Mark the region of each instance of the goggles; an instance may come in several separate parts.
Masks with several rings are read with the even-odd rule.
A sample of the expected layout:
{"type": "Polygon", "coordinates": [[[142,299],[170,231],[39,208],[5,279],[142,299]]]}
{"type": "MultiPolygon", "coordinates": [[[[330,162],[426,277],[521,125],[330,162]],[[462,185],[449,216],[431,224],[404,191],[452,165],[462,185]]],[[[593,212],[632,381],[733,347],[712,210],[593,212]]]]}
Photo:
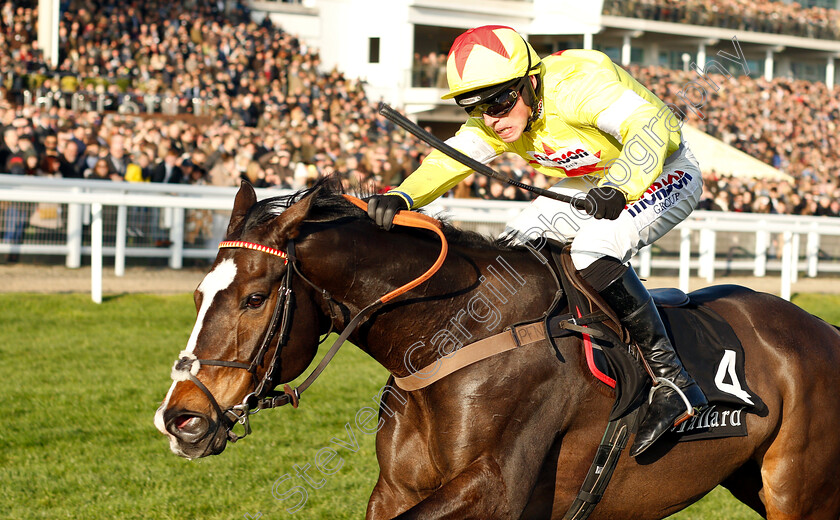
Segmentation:
{"type": "Polygon", "coordinates": [[[507,89],[493,98],[487,103],[483,103],[471,108],[470,113],[478,116],[483,115],[487,115],[491,117],[501,117],[506,115],[513,109],[521,95],[521,88],[516,88],[512,89],[507,89]]]}

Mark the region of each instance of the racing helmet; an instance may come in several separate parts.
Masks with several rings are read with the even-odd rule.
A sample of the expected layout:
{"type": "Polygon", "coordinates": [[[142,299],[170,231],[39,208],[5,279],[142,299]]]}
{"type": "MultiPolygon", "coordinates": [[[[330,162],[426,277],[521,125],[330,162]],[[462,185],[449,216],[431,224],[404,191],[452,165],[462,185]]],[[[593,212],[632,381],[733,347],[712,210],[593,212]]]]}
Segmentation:
{"type": "Polygon", "coordinates": [[[447,76],[449,92],[442,96],[442,100],[454,98],[457,104],[465,108],[473,107],[496,96],[504,90],[520,84],[520,88],[527,84],[528,101],[534,94],[527,76],[540,73],[542,60],[529,43],[512,28],[500,25],[488,25],[471,29],[457,37],[450,50],[447,60],[447,76]]]}

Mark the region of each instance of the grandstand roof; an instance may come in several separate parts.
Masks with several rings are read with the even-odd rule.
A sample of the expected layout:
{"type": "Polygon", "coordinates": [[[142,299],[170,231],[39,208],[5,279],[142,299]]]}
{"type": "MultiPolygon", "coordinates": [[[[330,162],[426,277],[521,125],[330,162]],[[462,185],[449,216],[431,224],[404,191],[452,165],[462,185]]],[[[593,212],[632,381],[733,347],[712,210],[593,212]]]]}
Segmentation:
{"type": "Polygon", "coordinates": [[[840,50],[840,41],[782,34],[766,33],[719,27],[685,24],[618,16],[604,15],[600,18],[604,28],[613,29],[624,31],[631,30],[664,34],[670,36],[675,36],[717,40],[726,42],[736,38],[741,44],[748,43],[782,48],[786,47],[828,52],[835,56],[840,50]]]}
{"type": "Polygon", "coordinates": [[[719,174],[736,177],[764,178],[793,181],[791,176],[759,160],[688,124],[683,124],[682,131],[684,139],[689,145],[693,153],[698,160],[703,171],[715,170],[719,174]]]}

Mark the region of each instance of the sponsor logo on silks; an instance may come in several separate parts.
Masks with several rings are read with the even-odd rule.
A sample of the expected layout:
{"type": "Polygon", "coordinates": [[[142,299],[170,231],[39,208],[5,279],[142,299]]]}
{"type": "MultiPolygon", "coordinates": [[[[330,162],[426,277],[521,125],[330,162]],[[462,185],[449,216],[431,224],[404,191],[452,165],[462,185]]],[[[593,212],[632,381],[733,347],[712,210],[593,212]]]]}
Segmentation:
{"type": "Polygon", "coordinates": [[[682,194],[678,190],[682,189],[686,184],[692,180],[691,175],[681,170],[676,170],[664,178],[657,180],[649,187],[641,198],[627,207],[627,211],[634,217],[635,217],[648,207],[652,207],[655,214],[660,214],[679,202],[682,194]]]}
{"type": "Polygon", "coordinates": [[[572,177],[580,176],[590,174],[602,170],[597,166],[600,161],[601,150],[593,154],[581,147],[571,147],[556,151],[544,143],[542,144],[544,152],[532,151],[527,152],[532,158],[528,164],[539,164],[543,166],[563,169],[566,175],[572,177]]]}

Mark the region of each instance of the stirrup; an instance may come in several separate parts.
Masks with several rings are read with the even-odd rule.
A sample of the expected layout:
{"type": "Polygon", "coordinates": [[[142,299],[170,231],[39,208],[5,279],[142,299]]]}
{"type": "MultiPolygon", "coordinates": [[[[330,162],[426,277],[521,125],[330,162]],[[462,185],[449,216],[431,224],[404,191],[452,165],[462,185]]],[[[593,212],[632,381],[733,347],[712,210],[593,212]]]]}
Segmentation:
{"type": "Polygon", "coordinates": [[[695,415],[695,411],[694,408],[681,388],[671,381],[662,377],[656,377],[656,385],[652,386],[649,392],[648,405],[652,402],[654,394],[657,390],[661,389],[663,385],[672,388],[683,401],[686,406],[686,413],[677,420],[679,421],[674,424],[676,425],[695,415]]]}

